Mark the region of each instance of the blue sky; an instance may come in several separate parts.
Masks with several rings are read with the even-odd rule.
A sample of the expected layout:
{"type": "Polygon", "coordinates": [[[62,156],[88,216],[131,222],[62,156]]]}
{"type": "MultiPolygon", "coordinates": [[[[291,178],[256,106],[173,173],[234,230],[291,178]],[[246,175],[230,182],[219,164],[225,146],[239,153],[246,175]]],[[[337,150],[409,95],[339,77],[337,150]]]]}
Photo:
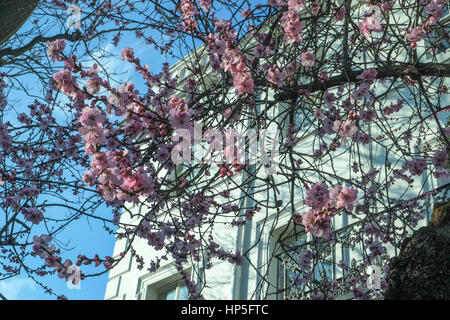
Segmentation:
{"type": "MultiPolygon", "coordinates": [[[[112,45],[112,37],[101,46],[105,50],[115,56],[104,61],[103,66],[110,72],[116,71],[117,75],[114,79],[113,85],[117,86],[126,81],[130,81],[136,84],[136,89],[146,91],[142,78],[134,71],[134,67],[130,64],[121,60],[121,50],[126,47],[133,47],[135,51],[135,56],[140,58],[142,65],[149,65],[151,73],[160,73],[164,61],[173,64],[177,60],[167,55],[162,55],[151,45],[146,44],[144,40],[138,39],[132,34],[124,34],[117,48],[112,45]]],[[[56,237],[62,251],[61,258],[75,260],[80,253],[92,258],[96,253],[101,257],[113,254],[114,236],[105,231],[102,224],[95,220],[84,217],[71,224],[69,228],[56,237]]],[[[64,280],[60,279],[55,275],[49,275],[38,279],[45,285],[53,289],[55,293],[65,295],[70,299],[103,299],[107,281],[108,273],[97,277],[89,277],[82,281],[80,290],[69,290],[64,280]]],[[[0,291],[7,299],[55,299],[55,297],[44,292],[44,290],[24,273],[14,278],[0,281],[0,291]]],[[[25,95],[20,91],[11,91],[8,97],[8,101],[14,101],[14,109],[5,115],[4,121],[15,122],[18,113],[28,110],[27,106],[33,102],[34,98],[25,95]]],[[[23,76],[22,81],[31,89],[30,93],[43,97],[42,87],[33,76],[23,76]]],[[[65,214],[61,208],[48,208],[46,214],[51,216],[65,214]]],[[[111,217],[109,208],[102,206],[97,210],[102,216],[111,217]]],[[[39,226],[32,229],[31,237],[45,233],[43,227],[39,226]]],[[[151,36],[159,43],[160,35],[155,31],[146,31],[145,36],[151,36]]],[[[82,271],[88,274],[92,271],[103,271],[101,266],[96,270],[91,267],[82,266],[82,271]]],[[[56,120],[64,120],[64,110],[54,112],[56,120]]],[[[27,257],[28,264],[37,264],[43,262],[38,258],[27,257]]],[[[18,31],[20,32],[30,29],[32,23],[28,22],[18,31]]],[[[227,13],[219,9],[217,17],[225,18],[227,13]]],[[[82,62],[85,70],[92,65],[92,61],[82,62]]],[[[181,48],[182,54],[187,54],[188,48],[181,48]]],[[[71,46],[69,42],[64,53],[68,53],[71,46]]],[[[52,35],[52,31],[57,32],[55,24],[55,30],[49,30],[48,36],[52,35]]],[[[180,54],[179,49],[174,49],[175,54],[180,54]]],[[[77,201],[73,197],[69,200],[77,201]]],[[[65,99],[60,95],[61,99],[65,99]]]]}
{"type": "MultiPolygon", "coordinates": [[[[71,224],[69,228],[57,236],[58,243],[63,244],[61,256],[66,259],[76,260],[78,254],[84,254],[90,258],[97,254],[101,257],[112,255],[114,244],[114,235],[108,234],[103,228],[103,224],[96,220],[84,217],[71,224]]],[[[131,35],[124,36],[118,46],[114,47],[109,41],[103,48],[114,54],[115,59],[109,59],[105,64],[107,70],[116,71],[119,75],[114,78],[119,82],[114,85],[128,81],[136,82],[138,88],[143,88],[143,82],[139,75],[134,72],[130,64],[121,60],[121,49],[128,46],[135,48],[135,56],[140,58],[143,64],[149,64],[151,73],[158,73],[161,69],[163,62],[173,63],[175,61],[160,54],[151,46],[145,44],[144,40],[140,40],[131,35]]],[[[37,278],[46,286],[53,289],[58,295],[63,294],[70,299],[81,299],[85,300],[98,299],[103,299],[108,277],[107,273],[100,276],[87,278],[81,282],[81,289],[68,290],[64,280],[60,279],[55,275],[49,275],[37,278]]],[[[23,272],[19,276],[9,279],[0,281],[0,292],[8,299],[28,300],[33,299],[47,299],[54,300],[55,296],[45,293],[43,289],[23,272]]],[[[21,109],[16,109],[19,113],[26,109],[27,105],[33,103],[34,99],[18,91],[11,91],[8,100],[14,101],[14,105],[21,109]]],[[[35,88],[33,93],[42,96],[40,86],[34,86],[37,81],[31,76],[22,77],[22,81],[31,87],[35,88]]],[[[60,208],[48,208],[46,214],[51,215],[68,214],[60,208]]],[[[104,271],[103,265],[97,268],[81,266],[82,270],[88,274],[92,271],[104,271]]],[[[6,114],[4,121],[14,121],[18,114],[14,111],[6,114]]],[[[108,216],[111,210],[104,205],[98,209],[102,216],[108,216]]],[[[43,263],[39,258],[28,257],[28,263],[32,264],[43,263]]],[[[43,233],[42,227],[33,228],[31,236],[43,233]]],[[[30,28],[30,23],[26,22],[19,32],[30,28]]],[[[57,112],[55,117],[63,116],[64,112],[57,112]]],[[[66,47],[66,52],[70,47],[70,43],[66,47]]],[[[147,36],[152,34],[147,32],[147,36]]],[[[153,35],[157,40],[157,35],[153,35]]]]}

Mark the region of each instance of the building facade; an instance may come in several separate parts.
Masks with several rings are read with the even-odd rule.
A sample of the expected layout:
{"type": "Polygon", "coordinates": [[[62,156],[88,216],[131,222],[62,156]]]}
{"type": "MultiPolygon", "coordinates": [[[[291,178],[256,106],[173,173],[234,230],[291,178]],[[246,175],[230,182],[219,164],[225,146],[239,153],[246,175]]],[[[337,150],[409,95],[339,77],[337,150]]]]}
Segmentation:
{"type": "MultiPolygon", "coordinates": [[[[369,250],[363,238],[359,239],[351,238],[350,230],[364,222],[346,213],[333,217],[334,228],[340,240],[338,244],[321,246],[314,242],[312,236],[293,223],[292,212],[304,213],[307,209],[303,203],[305,194],[302,186],[292,184],[285,176],[276,174],[271,177],[277,181],[278,191],[265,190],[265,179],[272,179],[261,171],[256,179],[248,176],[245,171],[240,175],[233,177],[236,183],[247,185],[246,190],[231,191],[233,197],[240,200],[240,208],[252,208],[258,203],[265,203],[265,212],[259,212],[244,224],[234,223],[237,219],[226,215],[216,217],[214,234],[214,240],[226,250],[245,253],[242,264],[238,266],[218,259],[210,269],[202,260],[186,263],[185,269],[190,271],[190,276],[201,289],[202,295],[207,299],[299,299],[310,298],[309,293],[295,282],[295,277],[299,252],[307,248],[318,250],[325,258],[315,269],[313,278],[335,280],[337,284],[344,283],[348,275],[337,265],[342,261],[348,265],[356,264],[362,259],[364,251],[369,250]],[[293,194],[296,199],[292,201],[293,194]]],[[[161,260],[161,265],[154,273],[140,267],[129,251],[119,265],[110,271],[105,296],[106,300],[125,299],[152,300],[187,299],[188,293],[181,276],[170,258],[161,260]]],[[[427,170],[411,184],[425,192],[439,188],[437,193],[421,202],[424,216],[416,224],[412,223],[410,231],[425,225],[431,220],[431,213],[434,202],[448,201],[450,197],[449,179],[433,177],[427,170]]],[[[328,159],[324,157],[310,164],[304,164],[298,169],[307,171],[311,167],[322,172],[329,172],[338,183],[354,175],[349,160],[348,153],[342,152],[328,159]]],[[[387,150],[380,144],[370,143],[358,150],[359,160],[369,170],[382,168],[386,162],[387,150]]],[[[142,257],[159,257],[161,253],[148,245],[146,240],[135,238],[133,244],[134,250],[142,257]]],[[[389,192],[403,199],[413,198],[417,193],[417,189],[412,189],[408,183],[396,183],[389,192]]],[[[272,137],[279,136],[279,141],[285,141],[288,133],[287,123],[280,127],[268,125],[267,135],[272,137]]],[[[121,222],[130,224],[137,223],[136,218],[141,208],[137,206],[131,206],[122,214],[121,222]]],[[[298,152],[317,144],[315,135],[302,135],[295,147],[298,152]]],[[[260,93],[256,112],[263,112],[265,108],[264,101],[273,101],[276,93],[272,90],[260,93]]],[[[276,119],[287,107],[284,102],[279,102],[264,115],[276,119]]],[[[127,246],[127,239],[117,239],[114,251],[114,257],[120,256],[127,246]]],[[[297,112],[295,120],[299,127],[306,128],[310,120],[307,114],[297,112]]],[[[439,62],[449,62],[448,42],[444,42],[440,53],[436,56],[439,62]]],[[[170,69],[182,79],[186,78],[187,71],[183,69],[184,64],[180,62],[170,69]]],[[[391,92],[385,103],[394,104],[400,98],[396,92],[391,92]]],[[[346,299],[353,295],[343,290],[333,298],[346,299]]],[[[428,38],[418,43],[418,52],[425,52],[428,38]]],[[[215,186],[217,192],[227,190],[228,186],[224,181],[215,186]]],[[[386,257],[398,254],[396,247],[387,247],[386,257]]],[[[411,109],[405,108],[399,113],[398,118],[410,116],[411,109]]],[[[379,131],[376,125],[368,129],[374,137],[379,131]]],[[[387,178],[387,173],[380,170],[378,177],[380,181],[387,178]]],[[[387,208],[377,208],[373,208],[381,217],[387,208]]],[[[441,105],[449,105],[450,99],[445,95],[441,105]]],[[[448,117],[448,113],[438,115],[443,123],[448,117]]],[[[440,20],[448,25],[448,14],[440,20]]],[[[386,261],[380,261],[378,267],[383,268],[386,261]]],[[[317,173],[311,172],[310,178],[315,179],[317,173]]],[[[380,83],[380,90],[389,90],[380,83]]],[[[423,150],[416,150],[419,157],[423,150]]],[[[403,124],[394,122],[393,127],[403,124]]],[[[280,166],[286,160],[280,159],[280,166]]],[[[360,57],[362,63],[366,58],[360,57]]],[[[410,101],[415,100],[411,94],[410,101]]]]}

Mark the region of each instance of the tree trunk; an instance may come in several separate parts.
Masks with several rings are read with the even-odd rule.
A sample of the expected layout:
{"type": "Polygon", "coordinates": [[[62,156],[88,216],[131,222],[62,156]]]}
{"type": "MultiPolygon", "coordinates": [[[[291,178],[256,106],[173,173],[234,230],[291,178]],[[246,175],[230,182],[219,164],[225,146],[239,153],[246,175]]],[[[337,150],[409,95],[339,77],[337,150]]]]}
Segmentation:
{"type": "Polygon", "coordinates": [[[390,268],[388,276],[388,288],[385,294],[385,300],[412,299],[450,299],[450,202],[436,205],[433,211],[433,216],[430,226],[423,227],[416,231],[411,238],[405,240],[399,255],[391,259],[389,266],[390,268]]]}
{"type": "Polygon", "coordinates": [[[13,36],[29,17],[37,5],[40,0],[0,0],[0,45],[6,41],[13,36]]]}

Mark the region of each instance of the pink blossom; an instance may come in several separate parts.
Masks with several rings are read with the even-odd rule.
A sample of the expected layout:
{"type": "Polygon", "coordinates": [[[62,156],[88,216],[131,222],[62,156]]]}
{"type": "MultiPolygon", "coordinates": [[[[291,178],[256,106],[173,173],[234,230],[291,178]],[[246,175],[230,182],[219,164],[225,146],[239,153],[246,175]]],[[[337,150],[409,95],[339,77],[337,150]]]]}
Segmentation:
{"type": "Polygon", "coordinates": [[[235,77],[233,82],[237,89],[240,93],[248,93],[252,94],[254,91],[254,83],[250,73],[244,72],[239,72],[235,77]]]}
{"type": "Polygon", "coordinates": [[[285,84],[286,74],[285,72],[280,71],[277,65],[275,65],[268,69],[267,80],[269,81],[277,87],[281,87],[285,84]]]}
{"type": "Polygon", "coordinates": [[[199,4],[202,9],[202,10],[206,12],[210,10],[212,6],[212,1],[210,0],[199,0],[199,4]]]}
{"type": "Polygon", "coordinates": [[[288,44],[301,42],[302,38],[301,33],[303,29],[302,23],[301,22],[296,12],[297,11],[289,10],[283,14],[281,21],[281,23],[284,29],[285,33],[285,39],[288,44]]]}
{"type": "Polygon", "coordinates": [[[405,36],[407,40],[409,40],[412,44],[413,47],[415,47],[417,42],[421,40],[426,36],[426,32],[422,26],[417,26],[409,31],[409,33],[405,36]]]}
{"type": "Polygon", "coordinates": [[[300,139],[299,138],[295,136],[298,131],[297,129],[296,131],[294,124],[289,124],[288,127],[286,138],[284,145],[287,147],[292,147],[296,145],[300,139]]]}
{"type": "Polygon", "coordinates": [[[408,169],[412,175],[416,175],[418,176],[422,174],[426,169],[427,167],[427,163],[425,159],[421,158],[419,159],[415,159],[404,164],[404,168],[408,169]]]}
{"type": "Polygon", "coordinates": [[[310,67],[314,66],[316,62],[316,56],[312,53],[308,51],[306,51],[301,53],[301,63],[303,66],[310,67]]]}
{"type": "Polygon", "coordinates": [[[83,138],[86,153],[91,154],[97,151],[97,146],[106,143],[105,132],[103,127],[103,123],[105,122],[106,118],[100,110],[94,108],[84,107],[82,113],[79,119],[80,124],[82,125],[79,131],[83,138]]]}
{"type": "Polygon", "coordinates": [[[47,53],[51,60],[54,61],[62,61],[63,59],[60,55],[65,48],[66,44],[66,40],[61,39],[50,42],[47,43],[48,49],[47,53]]]}
{"type": "Polygon", "coordinates": [[[444,150],[437,150],[434,155],[432,160],[433,164],[437,167],[444,167],[448,160],[448,155],[446,151],[444,150]]]}
{"type": "Polygon", "coordinates": [[[91,76],[91,78],[86,81],[86,83],[88,87],[88,92],[93,95],[94,94],[98,93],[100,91],[100,87],[103,82],[101,78],[95,73],[91,76]]]}
{"type": "Polygon", "coordinates": [[[140,166],[134,174],[125,176],[125,179],[123,183],[123,187],[133,192],[137,192],[141,194],[146,196],[153,195],[153,180],[146,170],[141,167],[140,166]]]}
{"type": "Polygon", "coordinates": [[[7,151],[10,150],[10,149],[12,145],[12,139],[9,133],[8,128],[8,124],[6,124],[0,123],[0,147],[1,145],[3,149],[7,151]]]}
{"type": "Polygon", "coordinates": [[[173,97],[170,102],[171,108],[169,112],[170,113],[169,120],[171,124],[174,129],[190,129],[192,126],[192,122],[191,124],[190,119],[192,112],[188,108],[185,102],[182,98],[173,97]]]}
{"type": "Polygon", "coordinates": [[[323,100],[326,106],[331,107],[333,102],[336,100],[334,93],[329,93],[331,92],[326,91],[323,96],[323,100]]]}
{"type": "Polygon", "coordinates": [[[343,7],[339,8],[336,12],[336,17],[338,21],[342,21],[345,17],[346,11],[345,7],[343,7]]]}
{"type": "Polygon", "coordinates": [[[181,12],[183,13],[183,17],[194,16],[192,15],[197,15],[199,14],[194,4],[194,1],[192,0],[183,0],[181,4],[181,12]]]}
{"type": "Polygon", "coordinates": [[[359,27],[360,31],[364,36],[367,40],[371,41],[372,39],[372,32],[381,32],[382,30],[381,25],[379,20],[377,20],[381,17],[374,15],[370,16],[366,16],[364,17],[362,22],[359,23],[359,27]]]}
{"type": "Polygon", "coordinates": [[[444,1],[442,0],[431,0],[429,4],[428,5],[424,7],[424,10],[427,14],[435,16],[437,18],[443,17],[442,16],[444,12],[444,1]]]}
{"type": "Polygon", "coordinates": [[[190,18],[185,18],[183,22],[184,28],[184,30],[191,33],[195,31],[195,30],[198,26],[198,24],[196,20],[192,18],[188,17],[190,18]]]}
{"type": "Polygon", "coordinates": [[[368,123],[374,120],[376,116],[376,114],[375,110],[360,110],[359,117],[359,119],[363,120],[366,123],[368,123]]]}
{"type": "Polygon", "coordinates": [[[134,49],[129,47],[127,47],[122,50],[122,59],[125,61],[130,62],[134,62],[135,60],[134,53],[134,49]]]}
{"type": "MultiPolygon", "coordinates": [[[[193,17],[198,15],[199,13],[194,4],[194,0],[184,0],[181,4],[181,9],[184,28],[185,31],[192,32],[197,28],[198,24],[196,20],[195,21],[193,17]]],[[[209,5],[207,1],[206,0],[203,4],[206,9],[209,5]]]]}
{"type": "Polygon", "coordinates": [[[381,26],[379,20],[377,20],[377,17],[371,16],[372,17],[368,17],[365,19],[367,28],[373,31],[381,31],[381,26]]]}
{"type": "Polygon", "coordinates": [[[103,184],[100,189],[101,194],[104,200],[109,201],[114,201],[117,197],[117,195],[116,188],[112,187],[111,186],[107,184],[103,184]]]}
{"type": "Polygon", "coordinates": [[[243,10],[240,14],[242,18],[250,18],[251,16],[252,11],[251,10],[250,8],[243,10]]]}
{"type": "Polygon", "coordinates": [[[446,169],[437,169],[433,172],[433,176],[437,179],[446,179],[450,178],[450,172],[446,169]]]}
{"type": "Polygon", "coordinates": [[[106,118],[100,110],[93,108],[86,107],[82,109],[82,114],[79,119],[80,123],[84,126],[97,126],[102,125],[106,118]]]}
{"type": "Polygon", "coordinates": [[[385,115],[389,115],[395,112],[399,112],[403,107],[403,100],[398,99],[396,103],[391,103],[391,105],[387,107],[383,110],[383,112],[385,115]]]}
{"type": "Polygon", "coordinates": [[[359,203],[357,196],[358,191],[354,189],[347,187],[339,186],[335,186],[330,192],[330,203],[335,206],[339,208],[344,208],[349,211],[352,211],[354,206],[359,203]]]}
{"type": "Polygon", "coordinates": [[[354,108],[354,104],[352,103],[350,98],[346,98],[348,99],[343,100],[341,106],[344,109],[348,111],[352,110],[354,108]]]}
{"type": "Polygon", "coordinates": [[[237,48],[233,49],[226,48],[222,57],[221,61],[220,66],[224,71],[228,71],[234,74],[238,72],[237,65],[237,64],[241,62],[241,58],[239,50],[237,48]]]}
{"type": "Polygon", "coordinates": [[[72,75],[71,71],[64,69],[66,70],[61,70],[55,73],[53,76],[54,83],[56,87],[57,88],[63,93],[69,95],[71,95],[74,91],[75,90],[74,85],[76,83],[75,79],[72,75]]]}
{"type": "Polygon", "coordinates": [[[224,54],[226,47],[226,42],[222,39],[220,39],[219,35],[212,33],[207,36],[206,40],[208,41],[207,44],[208,48],[209,48],[211,53],[215,55],[220,55],[224,54]]]}
{"type": "Polygon", "coordinates": [[[377,70],[373,68],[368,68],[370,69],[365,69],[360,75],[356,76],[356,78],[362,80],[367,83],[372,84],[376,78],[378,74],[377,70]]]}
{"type": "Polygon", "coordinates": [[[133,89],[134,85],[129,82],[124,82],[126,83],[119,85],[118,89],[114,88],[111,89],[111,94],[108,98],[108,102],[114,107],[115,111],[115,115],[119,116],[123,116],[127,110],[127,106],[131,103],[130,99],[134,94],[133,89]]]}
{"type": "Polygon", "coordinates": [[[366,22],[360,22],[359,25],[359,29],[361,33],[367,40],[371,40],[371,31],[368,26],[366,22]]]}
{"type": "Polygon", "coordinates": [[[231,49],[227,48],[224,53],[221,60],[220,66],[223,70],[228,71],[233,75],[233,82],[238,92],[243,94],[247,93],[252,94],[254,91],[254,82],[249,69],[246,64],[246,57],[240,54],[239,49],[231,49]]]}
{"type": "Polygon", "coordinates": [[[288,0],[288,6],[289,10],[298,11],[306,6],[306,1],[304,0],[288,0]]]}
{"type": "Polygon", "coordinates": [[[34,236],[33,239],[33,250],[41,259],[45,259],[49,254],[52,254],[55,249],[55,247],[53,244],[50,248],[50,241],[51,243],[52,239],[50,236],[42,234],[41,236],[34,236]]]}
{"type": "Polygon", "coordinates": [[[339,120],[335,120],[333,124],[333,128],[334,132],[336,132],[341,136],[343,145],[345,146],[346,144],[346,138],[350,138],[355,134],[358,129],[354,120],[347,119],[347,120],[343,122],[339,120]]]}
{"type": "Polygon", "coordinates": [[[317,182],[309,189],[306,192],[305,204],[309,206],[314,209],[319,209],[326,205],[328,203],[329,199],[329,190],[327,184],[317,182]]]}
{"type": "Polygon", "coordinates": [[[320,71],[319,74],[319,81],[323,83],[324,83],[329,80],[329,77],[327,71],[320,71]]]}
{"type": "Polygon", "coordinates": [[[82,127],[78,130],[83,137],[83,141],[85,148],[86,153],[88,154],[92,154],[97,151],[98,146],[106,143],[105,133],[103,128],[98,126],[96,127],[82,127]]]}
{"type": "Polygon", "coordinates": [[[352,97],[355,101],[358,101],[364,98],[367,98],[369,93],[369,87],[368,85],[363,83],[353,92],[352,97]]]}
{"type": "Polygon", "coordinates": [[[300,64],[295,60],[292,61],[286,65],[284,69],[287,76],[289,77],[293,75],[298,68],[300,64]]]}
{"type": "Polygon", "coordinates": [[[30,208],[23,208],[22,211],[25,217],[25,219],[33,223],[34,224],[39,224],[44,218],[44,217],[41,211],[40,211],[36,208],[32,207],[30,208]]]}
{"type": "Polygon", "coordinates": [[[302,223],[305,227],[305,232],[311,232],[314,236],[326,238],[326,239],[330,238],[333,231],[330,224],[330,217],[325,214],[323,215],[319,212],[311,209],[302,215],[302,223]]]}
{"type": "Polygon", "coordinates": [[[320,120],[324,119],[325,115],[323,111],[320,109],[316,109],[314,112],[314,116],[318,119],[320,120]]]}
{"type": "Polygon", "coordinates": [[[231,123],[235,122],[239,120],[241,116],[241,113],[236,111],[236,108],[231,107],[227,107],[229,108],[226,108],[223,114],[223,116],[225,119],[229,119],[229,123],[231,123]]]}
{"type": "Polygon", "coordinates": [[[312,13],[314,14],[312,15],[318,15],[319,12],[321,8],[320,7],[319,3],[316,1],[311,1],[310,4],[312,13]]]}
{"type": "Polygon", "coordinates": [[[83,175],[82,181],[90,186],[94,186],[98,175],[98,170],[95,170],[91,168],[91,169],[86,171],[83,175]]]}
{"type": "Polygon", "coordinates": [[[390,10],[388,9],[392,6],[391,5],[389,2],[385,2],[381,4],[381,9],[384,11],[390,10]]]}
{"type": "Polygon", "coordinates": [[[104,185],[114,186],[118,186],[122,184],[124,180],[119,168],[117,167],[113,167],[111,168],[107,168],[103,170],[98,179],[99,182],[104,185]]]}

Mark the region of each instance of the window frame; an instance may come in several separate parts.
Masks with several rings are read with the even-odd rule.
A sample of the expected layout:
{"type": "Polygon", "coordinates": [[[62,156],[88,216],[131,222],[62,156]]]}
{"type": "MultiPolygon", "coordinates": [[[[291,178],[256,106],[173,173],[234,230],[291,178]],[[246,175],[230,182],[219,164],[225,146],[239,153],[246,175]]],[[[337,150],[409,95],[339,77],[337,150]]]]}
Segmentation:
{"type": "Polygon", "coordinates": [[[180,299],[180,297],[182,293],[183,288],[188,288],[183,284],[182,280],[177,280],[174,282],[172,282],[166,285],[155,290],[157,294],[157,300],[186,300],[184,299],[180,299]],[[168,294],[172,292],[174,289],[175,291],[173,299],[167,299],[168,294]]]}

